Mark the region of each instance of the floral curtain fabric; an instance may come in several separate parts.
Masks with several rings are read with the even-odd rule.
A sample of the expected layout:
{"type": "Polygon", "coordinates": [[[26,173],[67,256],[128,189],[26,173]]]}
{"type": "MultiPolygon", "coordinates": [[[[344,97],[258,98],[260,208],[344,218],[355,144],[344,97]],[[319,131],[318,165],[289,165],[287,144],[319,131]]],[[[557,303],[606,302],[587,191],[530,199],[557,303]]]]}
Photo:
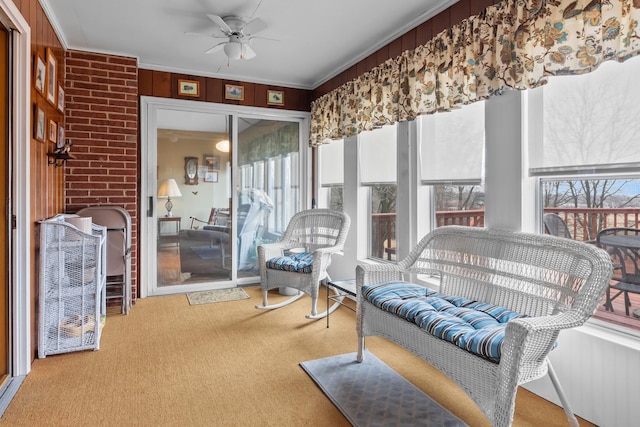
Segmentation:
{"type": "Polygon", "coordinates": [[[603,61],[612,60],[624,61],[640,53],[640,0],[506,0],[484,10],[482,14],[471,17],[457,25],[440,33],[426,44],[389,60],[313,102],[311,110],[311,145],[318,145],[397,122],[412,119],[420,115],[450,110],[498,94],[506,88],[517,89],[534,88],[544,84],[548,76],[579,74],[594,71],[603,61]]]}

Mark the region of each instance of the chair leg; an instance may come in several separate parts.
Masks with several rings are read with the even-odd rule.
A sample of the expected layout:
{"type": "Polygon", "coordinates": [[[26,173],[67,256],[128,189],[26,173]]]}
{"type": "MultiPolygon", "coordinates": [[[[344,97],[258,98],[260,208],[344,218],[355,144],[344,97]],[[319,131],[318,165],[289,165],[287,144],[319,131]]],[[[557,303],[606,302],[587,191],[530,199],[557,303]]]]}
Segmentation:
{"type": "Polygon", "coordinates": [[[630,314],[629,309],[631,305],[631,304],[628,292],[624,292],[625,306],[625,310],[626,316],[629,316],[630,314]]]}
{"type": "Polygon", "coordinates": [[[612,299],[610,295],[610,289],[607,289],[606,294],[606,300],[604,306],[606,311],[609,311],[614,312],[614,310],[612,304],[612,299]]]}
{"type": "Polygon", "coordinates": [[[320,319],[325,317],[329,314],[330,314],[334,311],[340,306],[340,302],[337,301],[330,307],[325,311],[320,313],[315,314],[316,310],[317,301],[313,302],[312,303],[312,311],[311,315],[304,316],[309,319],[320,319]]]}
{"type": "Polygon", "coordinates": [[[265,309],[267,310],[280,308],[284,306],[288,305],[296,301],[302,297],[304,293],[300,291],[292,297],[282,302],[277,304],[269,305],[267,299],[267,290],[263,290],[263,304],[254,306],[257,309],[265,309]]]}
{"type": "Polygon", "coordinates": [[[548,372],[549,376],[556,391],[560,400],[571,427],[579,427],[579,424],[574,414],[566,397],[555,372],[550,362],[547,358],[548,372]]]}

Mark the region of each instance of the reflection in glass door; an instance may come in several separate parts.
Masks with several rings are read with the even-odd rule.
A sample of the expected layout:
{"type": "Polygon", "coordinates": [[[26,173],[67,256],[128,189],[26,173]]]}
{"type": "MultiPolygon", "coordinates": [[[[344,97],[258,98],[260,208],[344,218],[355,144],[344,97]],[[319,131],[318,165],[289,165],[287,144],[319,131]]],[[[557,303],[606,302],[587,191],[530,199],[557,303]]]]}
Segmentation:
{"type": "Polygon", "coordinates": [[[279,240],[290,219],[299,209],[301,197],[299,184],[300,166],[299,154],[300,150],[300,123],[296,121],[268,120],[258,118],[238,117],[238,138],[237,163],[239,170],[238,177],[239,181],[236,213],[237,217],[237,266],[239,278],[259,275],[256,248],[259,243],[279,240]]]}
{"type": "Polygon", "coordinates": [[[232,268],[231,225],[229,218],[230,195],[228,190],[231,178],[226,166],[229,161],[229,117],[223,114],[170,111],[159,110],[158,114],[157,147],[157,288],[184,285],[191,287],[212,282],[228,281],[232,279],[232,268]]]}

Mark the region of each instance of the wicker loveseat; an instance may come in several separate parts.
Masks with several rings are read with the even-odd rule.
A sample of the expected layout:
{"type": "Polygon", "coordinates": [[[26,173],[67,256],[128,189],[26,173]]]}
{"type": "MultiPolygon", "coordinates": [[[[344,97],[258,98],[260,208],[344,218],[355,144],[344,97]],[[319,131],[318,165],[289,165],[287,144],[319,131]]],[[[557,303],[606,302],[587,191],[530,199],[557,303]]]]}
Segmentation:
{"type": "Polygon", "coordinates": [[[404,347],[431,364],[455,381],[474,401],[494,426],[508,426],[512,424],[517,389],[519,385],[549,374],[572,425],[577,423],[547,357],[555,345],[560,330],[580,326],[593,314],[609,284],[612,269],[609,254],[591,245],[552,236],[457,226],[441,227],[425,236],[406,258],[395,264],[361,264],[356,267],[357,301],[358,360],[363,361],[365,336],[382,336],[404,347]],[[423,283],[439,281],[440,287],[437,293],[412,283],[423,283]],[[484,327],[491,331],[485,334],[484,327]]]}

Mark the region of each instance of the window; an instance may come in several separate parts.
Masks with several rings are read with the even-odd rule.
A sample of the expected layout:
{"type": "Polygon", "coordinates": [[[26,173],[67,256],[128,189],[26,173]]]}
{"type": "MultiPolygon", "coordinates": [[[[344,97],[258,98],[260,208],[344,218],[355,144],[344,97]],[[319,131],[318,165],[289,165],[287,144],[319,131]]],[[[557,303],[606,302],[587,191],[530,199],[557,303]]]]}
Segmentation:
{"type": "MultiPolygon", "coordinates": [[[[545,221],[558,216],[568,229],[567,237],[596,244],[597,234],[605,228],[616,227],[639,228],[640,208],[640,120],[640,105],[637,101],[640,95],[640,84],[636,76],[640,75],[640,58],[634,58],[621,64],[613,61],[605,62],[595,71],[586,75],[550,78],[548,85],[529,92],[532,115],[543,124],[539,128],[532,127],[530,146],[530,174],[539,180],[540,215],[545,221]]],[[[613,300],[613,311],[600,304],[595,317],[614,323],[640,329],[640,320],[631,315],[625,316],[624,295],[613,300]]],[[[640,308],[640,294],[629,293],[631,308],[640,308]]],[[[555,235],[554,228],[547,225],[542,230],[555,235]]],[[[624,263],[635,262],[625,256],[624,263]]],[[[614,271],[614,278],[621,272],[614,271]]]]}
{"type": "Polygon", "coordinates": [[[338,210],[343,210],[344,176],[344,140],[337,140],[319,147],[318,151],[319,155],[319,167],[320,171],[319,180],[320,184],[318,206],[338,210]]]}
{"type": "Polygon", "coordinates": [[[418,117],[418,133],[420,153],[421,179],[423,185],[431,187],[431,196],[429,202],[435,215],[435,224],[432,228],[449,225],[484,226],[484,188],[482,182],[484,138],[484,102],[477,102],[454,111],[418,117]]]}
{"type": "Polygon", "coordinates": [[[376,258],[394,259],[395,249],[396,201],[397,179],[397,126],[393,125],[361,133],[358,138],[360,158],[359,162],[360,178],[361,185],[369,188],[369,241],[368,256],[376,258]]]}

